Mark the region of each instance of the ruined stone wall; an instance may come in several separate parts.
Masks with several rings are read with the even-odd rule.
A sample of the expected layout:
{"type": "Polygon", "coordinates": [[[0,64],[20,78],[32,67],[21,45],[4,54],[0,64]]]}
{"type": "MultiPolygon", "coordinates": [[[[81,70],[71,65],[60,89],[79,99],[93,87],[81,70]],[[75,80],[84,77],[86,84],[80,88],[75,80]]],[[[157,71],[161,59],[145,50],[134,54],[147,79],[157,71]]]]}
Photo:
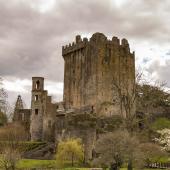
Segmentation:
{"type": "Polygon", "coordinates": [[[30,128],[31,140],[34,141],[41,141],[43,137],[43,118],[44,114],[46,111],[46,104],[45,106],[46,101],[47,91],[44,90],[44,78],[40,77],[33,77],[32,80],[32,91],[31,108],[31,123],[30,128]]]}
{"type": "Polygon", "coordinates": [[[121,87],[127,87],[131,89],[135,81],[135,58],[134,53],[130,52],[128,41],[125,39],[123,39],[120,44],[120,40],[116,37],[113,37],[112,40],[108,40],[102,33],[95,33],[90,39],[89,41],[85,38],[82,40],[80,36],[76,36],[76,43],[71,44],[62,48],[62,54],[65,61],[64,87],[64,102],[67,109],[72,108],[80,108],[86,106],[91,106],[95,108],[97,113],[101,110],[105,110],[103,114],[111,115],[114,114],[120,114],[120,105],[115,104],[109,113],[106,107],[106,109],[101,108],[103,103],[109,103],[114,104],[114,97],[117,93],[113,88],[113,84],[114,82],[121,87]]]}
{"type": "Polygon", "coordinates": [[[44,101],[46,101],[45,106],[46,104],[46,111],[43,117],[43,140],[46,141],[52,141],[50,142],[54,141],[55,137],[54,139],[55,133],[55,123],[56,109],[56,105],[52,103],[51,96],[46,96],[46,100],[44,101]]]}
{"type": "Polygon", "coordinates": [[[40,140],[47,141],[54,141],[55,131],[55,121],[56,109],[56,105],[52,103],[52,101],[51,96],[48,96],[48,92],[45,90],[44,89],[44,78],[40,77],[33,77],[32,91],[31,110],[31,125],[30,130],[31,136],[31,140],[36,141],[42,141],[40,140]]]}
{"type": "Polygon", "coordinates": [[[25,131],[28,135],[28,139],[30,139],[30,120],[31,110],[29,109],[15,109],[14,113],[13,122],[18,124],[22,125],[25,131]]]}
{"type": "Polygon", "coordinates": [[[62,140],[70,138],[79,138],[82,140],[83,148],[84,146],[84,151],[85,161],[88,162],[88,160],[91,160],[93,155],[92,153],[94,149],[96,141],[96,119],[93,115],[85,113],[72,113],[68,114],[58,114],[56,120],[55,135],[56,143],[60,142],[62,140]]]}

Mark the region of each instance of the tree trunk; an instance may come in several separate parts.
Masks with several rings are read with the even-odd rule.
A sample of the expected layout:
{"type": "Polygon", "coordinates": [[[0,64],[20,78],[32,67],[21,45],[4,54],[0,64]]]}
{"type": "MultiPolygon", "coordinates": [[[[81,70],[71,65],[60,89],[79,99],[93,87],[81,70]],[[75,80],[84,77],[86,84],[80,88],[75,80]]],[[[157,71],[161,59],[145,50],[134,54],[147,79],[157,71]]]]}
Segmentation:
{"type": "Polygon", "coordinates": [[[120,168],[117,164],[116,162],[114,165],[113,163],[110,167],[110,170],[120,170],[120,168]]]}
{"type": "Polygon", "coordinates": [[[71,159],[72,163],[72,168],[74,165],[74,153],[72,153],[72,159],[71,157],[72,161],[71,159]]]}
{"type": "Polygon", "coordinates": [[[128,163],[128,168],[126,169],[130,170],[133,170],[132,163],[132,161],[130,159],[128,163]]]}

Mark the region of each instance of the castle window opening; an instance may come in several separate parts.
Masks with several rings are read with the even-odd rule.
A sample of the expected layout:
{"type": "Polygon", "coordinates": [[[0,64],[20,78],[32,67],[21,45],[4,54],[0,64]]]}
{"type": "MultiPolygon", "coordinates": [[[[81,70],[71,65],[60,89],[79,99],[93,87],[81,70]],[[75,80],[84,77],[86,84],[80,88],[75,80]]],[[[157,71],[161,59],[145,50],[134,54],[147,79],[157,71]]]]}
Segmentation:
{"type": "Polygon", "coordinates": [[[109,47],[109,57],[111,57],[111,49],[109,47]]]}
{"type": "Polygon", "coordinates": [[[38,115],[39,111],[38,109],[35,109],[35,115],[38,115]]]}
{"type": "Polygon", "coordinates": [[[22,121],[26,120],[25,119],[25,117],[23,116],[25,116],[23,112],[22,114],[22,121]]]}
{"type": "Polygon", "coordinates": [[[35,101],[38,101],[39,98],[38,95],[35,95],[35,101]]]}
{"type": "Polygon", "coordinates": [[[52,127],[52,123],[51,120],[48,120],[48,128],[51,128],[52,127]]]}
{"type": "Polygon", "coordinates": [[[61,119],[60,128],[64,128],[64,121],[62,120],[61,119]]]}
{"type": "Polygon", "coordinates": [[[40,84],[39,79],[36,83],[35,88],[38,89],[40,88],[40,84]]]}
{"type": "Polygon", "coordinates": [[[94,106],[92,106],[91,108],[92,114],[94,111],[94,106]]]}
{"type": "Polygon", "coordinates": [[[113,104],[117,103],[116,102],[116,99],[113,99],[113,104]]]}
{"type": "Polygon", "coordinates": [[[93,111],[94,107],[94,106],[91,107],[93,111]]]}
{"type": "Polygon", "coordinates": [[[82,56],[84,56],[84,50],[82,48],[81,51],[82,56]]]}

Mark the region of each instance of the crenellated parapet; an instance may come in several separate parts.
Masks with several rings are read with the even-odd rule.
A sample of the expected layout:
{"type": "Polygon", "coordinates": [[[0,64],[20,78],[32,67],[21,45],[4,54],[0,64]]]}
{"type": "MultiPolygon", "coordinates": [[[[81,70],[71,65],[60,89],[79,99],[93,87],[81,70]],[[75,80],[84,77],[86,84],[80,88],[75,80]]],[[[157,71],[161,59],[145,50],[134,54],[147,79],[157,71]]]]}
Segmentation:
{"type": "Polygon", "coordinates": [[[125,39],[124,38],[121,40],[117,37],[113,36],[112,39],[112,40],[107,39],[107,37],[102,33],[98,33],[98,32],[94,34],[93,34],[91,38],[90,39],[89,41],[88,38],[84,38],[82,39],[80,35],[77,35],[75,38],[75,42],[69,43],[69,44],[62,47],[62,55],[64,56],[66,55],[74,52],[85,48],[88,44],[92,44],[96,43],[98,44],[103,43],[103,42],[107,44],[107,45],[114,46],[114,48],[116,48],[120,50],[123,49],[128,53],[130,53],[130,49],[128,41],[125,39]]]}
{"type": "Polygon", "coordinates": [[[80,35],[77,35],[75,38],[75,42],[69,43],[69,45],[63,46],[62,49],[62,54],[63,56],[68,54],[79,50],[84,48],[87,44],[88,43],[88,39],[87,38],[83,38],[83,41],[80,35]]]}

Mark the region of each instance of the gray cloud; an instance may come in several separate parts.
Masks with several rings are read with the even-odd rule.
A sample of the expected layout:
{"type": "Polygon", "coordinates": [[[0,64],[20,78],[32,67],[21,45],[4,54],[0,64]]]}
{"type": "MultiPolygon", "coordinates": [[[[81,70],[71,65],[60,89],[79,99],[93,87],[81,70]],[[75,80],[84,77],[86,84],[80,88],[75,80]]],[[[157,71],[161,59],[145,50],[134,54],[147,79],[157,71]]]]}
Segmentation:
{"type": "MultiPolygon", "coordinates": [[[[91,34],[98,31],[102,32],[109,36],[115,35],[128,38],[131,41],[135,40],[135,42],[147,41],[151,44],[154,43],[163,45],[168,43],[170,39],[170,29],[168,24],[170,23],[170,12],[168,8],[170,4],[170,0],[138,0],[140,1],[125,0],[120,6],[111,0],[88,0],[84,1],[80,0],[57,0],[53,7],[45,12],[40,12],[37,7],[43,2],[40,0],[35,1],[33,0],[7,0],[9,1],[0,0],[0,72],[2,76],[6,76],[17,77],[21,79],[25,78],[29,79],[33,76],[43,76],[52,81],[59,82],[63,82],[63,72],[64,68],[63,61],[61,54],[61,46],[74,40],[74,36],[77,34],[91,34]]],[[[168,68],[164,76],[169,76],[168,68]]],[[[161,77],[163,73],[161,68],[160,71],[161,77]]],[[[156,67],[152,66],[153,70],[156,67]]],[[[169,65],[167,61],[167,68],[169,65]]]]}
{"type": "Polygon", "coordinates": [[[165,85],[170,88],[170,78],[169,80],[170,74],[170,69],[169,71],[170,65],[170,60],[167,59],[163,65],[159,63],[161,62],[157,60],[152,62],[153,63],[149,66],[148,70],[150,74],[155,75],[154,77],[156,81],[157,80],[168,83],[165,85]]]}
{"type": "Polygon", "coordinates": [[[170,56],[170,51],[169,49],[166,53],[167,56],[170,56]]]}

